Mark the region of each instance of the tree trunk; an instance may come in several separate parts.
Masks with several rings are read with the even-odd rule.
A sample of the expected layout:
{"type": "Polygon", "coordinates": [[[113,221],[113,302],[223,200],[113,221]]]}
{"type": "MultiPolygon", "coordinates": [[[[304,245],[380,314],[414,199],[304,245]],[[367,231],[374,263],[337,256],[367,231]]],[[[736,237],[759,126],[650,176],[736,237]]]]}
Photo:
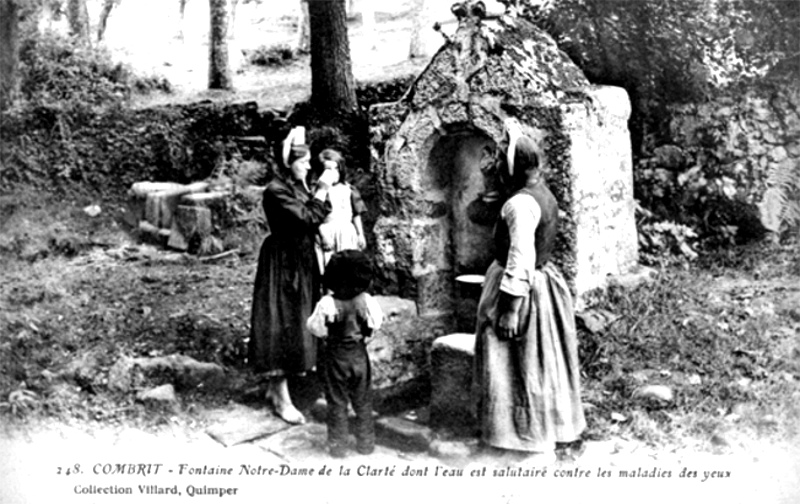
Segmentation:
{"type": "Polygon", "coordinates": [[[210,10],[209,55],[209,74],[208,89],[231,89],[232,85],[228,60],[227,39],[226,31],[227,27],[226,0],[209,0],[210,10]]]}
{"type": "Polygon", "coordinates": [[[114,6],[117,4],[118,0],[104,0],[98,24],[97,33],[97,39],[98,43],[102,41],[106,30],[107,24],[108,19],[114,6]]]}
{"type": "Polygon", "coordinates": [[[323,120],[328,120],[340,115],[349,115],[358,111],[346,23],[345,10],[345,0],[309,0],[309,12],[311,32],[311,59],[312,85],[311,102],[323,120]]]}
{"type": "Polygon", "coordinates": [[[228,24],[228,30],[227,34],[228,38],[233,39],[235,36],[235,29],[236,11],[239,1],[240,0],[231,0],[230,7],[230,14],[228,24]]]}
{"type": "Polygon", "coordinates": [[[179,0],[179,13],[180,17],[179,19],[178,36],[179,40],[184,41],[185,12],[186,5],[188,0],[179,0]]]}
{"type": "Polygon", "coordinates": [[[70,35],[76,38],[80,43],[90,45],[90,31],[88,11],[85,0],[68,0],[67,9],[67,13],[70,30],[70,35]]]}
{"type": "Polygon", "coordinates": [[[19,7],[15,0],[0,0],[0,111],[4,111],[12,104],[18,89],[17,72],[19,57],[19,7]]]}
{"type": "Polygon", "coordinates": [[[425,8],[426,0],[414,0],[412,7],[412,20],[411,37],[409,51],[409,58],[414,58],[427,56],[424,43],[423,31],[428,23],[428,17],[425,8]]]}
{"type": "Polygon", "coordinates": [[[306,53],[310,52],[310,30],[309,9],[308,0],[300,0],[299,5],[300,11],[299,9],[298,23],[296,47],[297,52],[306,53]]]}
{"type": "Polygon", "coordinates": [[[371,49],[375,49],[377,40],[377,26],[375,16],[375,5],[373,1],[369,0],[360,0],[359,7],[362,24],[361,28],[365,45],[366,45],[371,49]]]}

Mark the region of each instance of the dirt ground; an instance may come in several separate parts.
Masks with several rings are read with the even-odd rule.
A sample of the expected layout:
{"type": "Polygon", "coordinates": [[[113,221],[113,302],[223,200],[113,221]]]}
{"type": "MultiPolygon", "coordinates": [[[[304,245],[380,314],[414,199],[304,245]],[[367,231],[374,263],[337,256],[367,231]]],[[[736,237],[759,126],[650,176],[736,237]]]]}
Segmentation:
{"type": "MultiPolygon", "coordinates": [[[[642,330],[658,310],[632,304],[640,312],[623,313],[629,338],[607,336],[605,353],[598,350],[584,381],[590,428],[583,453],[573,463],[476,454],[473,440],[458,437],[442,449],[416,453],[381,444],[375,454],[334,461],[324,451],[324,428],[319,421],[227,448],[211,438],[208,430],[243,415],[271,416],[258,395],[260,383],[246,371],[245,352],[255,260],[253,254],[232,255],[216,261],[204,261],[139,243],[128,233],[120,218],[124,203],[121,198],[75,191],[50,195],[23,191],[0,197],[0,410],[4,427],[0,436],[0,503],[174,500],[175,496],[141,494],[137,485],[179,486],[184,498],[190,498],[187,486],[239,488],[233,498],[242,503],[279,498],[325,502],[396,501],[453,499],[508,503],[540,499],[573,502],[735,502],[800,503],[800,455],[797,400],[800,396],[800,270],[795,243],[753,254],[748,263],[723,261],[687,272],[682,266],[661,269],[662,280],[652,289],[669,291],[672,277],[689,293],[666,317],[699,335],[720,335],[752,343],[716,366],[698,364],[694,375],[667,353],[638,361],[628,348],[647,348],[646,338],[658,339],[658,328],[642,330]],[[178,409],[153,409],[129,394],[108,389],[109,371],[121,357],[181,354],[224,367],[231,387],[218,392],[180,391],[178,409]],[[634,383],[667,382],[685,397],[669,408],[635,407],[620,398],[634,383]],[[324,483],[307,476],[239,476],[243,464],[289,471],[327,466],[336,472],[324,483]],[[107,464],[164,464],[159,475],[102,475],[107,464]],[[180,475],[181,465],[236,468],[236,476],[180,475]],[[464,470],[462,477],[402,476],[404,468],[464,470]],[[548,476],[511,477],[492,473],[496,470],[546,468],[548,476]],[[134,486],[134,496],[80,492],[92,487],[134,486]],[[729,364],[745,371],[737,383],[717,387],[729,364]],[[647,474],[635,478],[619,476],[620,469],[647,474]],[[597,379],[601,370],[615,379],[597,379]]],[[[175,37],[175,13],[154,0],[123,3],[109,21],[108,43],[113,53],[141,71],[163,74],[176,86],[176,94],[145,98],[136,105],[206,99],[203,3],[190,2],[183,42],[175,37]]],[[[419,71],[427,60],[406,60],[409,0],[386,0],[377,9],[378,39],[365,40],[361,23],[352,22],[355,78],[365,80],[419,71]]],[[[247,67],[234,59],[236,91],[221,99],[255,99],[265,106],[286,107],[308,94],[307,60],[276,70],[247,67]]],[[[292,37],[291,2],[269,3],[269,15],[256,14],[266,3],[240,5],[233,50],[287,42],[292,37]]],[[[437,2],[441,18],[446,19],[450,2],[437,2]]]]}

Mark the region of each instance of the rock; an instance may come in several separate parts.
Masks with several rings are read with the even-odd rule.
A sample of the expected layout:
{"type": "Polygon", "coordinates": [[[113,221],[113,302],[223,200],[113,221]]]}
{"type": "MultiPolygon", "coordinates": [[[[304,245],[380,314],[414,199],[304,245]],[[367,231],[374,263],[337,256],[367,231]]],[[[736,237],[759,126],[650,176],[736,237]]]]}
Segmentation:
{"type": "Polygon", "coordinates": [[[687,379],[687,383],[690,385],[695,385],[695,386],[703,384],[702,383],[702,381],[701,376],[695,373],[690,375],[687,379]]]}
{"type": "Polygon", "coordinates": [[[664,385],[648,385],[637,388],[633,393],[633,397],[638,398],[652,399],[663,402],[672,402],[674,398],[673,390],[669,387],[664,385]]]}
{"type": "Polygon", "coordinates": [[[628,289],[633,289],[643,284],[649,284],[654,280],[657,274],[655,269],[642,265],[638,265],[628,273],[619,275],[609,275],[607,279],[609,285],[621,287],[628,289]]]}
{"type": "Polygon", "coordinates": [[[145,384],[154,385],[158,384],[171,383],[180,389],[202,388],[208,390],[216,390],[226,386],[226,377],[224,369],[219,365],[212,363],[200,362],[182,355],[171,355],[169,356],[148,358],[144,357],[136,358],[123,357],[114,364],[109,372],[109,388],[120,391],[127,391],[145,384]]]}
{"type": "Polygon", "coordinates": [[[91,217],[95,217],[99,215],[102,211],[101,207],[99,205],[93,204],[95,205],[90,205],[83,208],[83,212],[89,216],[91,217]]]}
{"type": "Polygon", "coordinates": [[[768,156],[773,162],[779,163],[787,159],[788,155],[786,150],[783,146],[779,145],[773,148],[769,151],[768,156]]]}
{"type": "Polygon", "coordinates": [[[680,170],[684,165],[685,161],[683,152],[680,147],[673,145],[665,145],[656,148],[654,152],[657,164],[662,167],[671,170],[680,170]]]}
{"type": "Polygon", "coordinates": [[[578,327],[582,327],[593,334],[597,334],[603,331],[612,323],[620,318],[621,316],[606,310],[600,309],[589,309],[576,314],[576,320],[578,327]]]}
{"type": "Polygon", "coordinates": [[[469,444],[462,441],[449,441],[435,440],[431,442],[429,450],[430,455],[438,458],[447,459],[466,459],[472,456],[476,447],[476,443],[469,444]]]}
{"type": "Polygon", "coordinates": [[[379,443],[401,450],[406,451],[421,452],[428,451],[433,440],[433,431],[429,428],[411,421],[395,417],[385,417],[377,420],[375,424],[377,438],[379,443]]]}
{"type": "Polygon", "coordinates": [[[166,384],[157,387],[142,391],[137,394],[137,400],[148,406],[153,406],[158,408],[163,407],[174,411],[178,409],[179,405],[178,399],[176,395],[175,390],[172,384],[166,384]]]}
{"type": "Polygon", "coordinates": [[[431,349],[431,388],[430,421],[432,426],[445,426],[458,430],[462,429],[471,432],[476,422],[475,411],[476,395],[473,389],[473,377],[475,333],[455,333],[435,339],[431,349]]]}
{"type": "Polygon", "coordinates": [[[100,364],[98,354],[92,350],[82,354],[76,359],[70,362],[60,374],[63,378],[71,380],[83,388],[91,387],[99,372],[99,368],[100,364]]]}
{"type": "Polygon", "coordinates": [[[135,359],[128,357],[122,357],[110,368],[108,376],[108,387],[112,390],[125,392],[129,391],[133,388],[138,386],[139,379],[138,379],[135,359]]]}
{"type": "Polygon", "coordinates": [[[729,444],[728,440],[726,439],[724,435],[718,433],[714,433],[716,434],[713,434],[710,440],[711,444],[715,446],[728,446],[729,444]]]}
{"type": "Polygon", "coordinates": [[[621,423],[627,421],[628,419],[627,417],[621,414],[616,412],[612,412],[610,416],[611,420],[615,422],[619,422],[621,423]]]}

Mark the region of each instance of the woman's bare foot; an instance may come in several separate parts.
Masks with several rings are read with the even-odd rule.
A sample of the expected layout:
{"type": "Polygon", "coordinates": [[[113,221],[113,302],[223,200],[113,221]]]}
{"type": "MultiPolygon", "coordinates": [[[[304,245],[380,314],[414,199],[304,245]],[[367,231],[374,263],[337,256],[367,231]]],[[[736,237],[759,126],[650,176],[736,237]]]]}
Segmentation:
{"type": "Polygon", "coordinates": [[[307,421],[304,416],[292,403],[288,392],[288,386],[286,380],[279,380],[278,382],[271,384],[266,394],[267,401],[270,402],[276,414],[288,423],[297,424],[303,424],[307,421]]]}

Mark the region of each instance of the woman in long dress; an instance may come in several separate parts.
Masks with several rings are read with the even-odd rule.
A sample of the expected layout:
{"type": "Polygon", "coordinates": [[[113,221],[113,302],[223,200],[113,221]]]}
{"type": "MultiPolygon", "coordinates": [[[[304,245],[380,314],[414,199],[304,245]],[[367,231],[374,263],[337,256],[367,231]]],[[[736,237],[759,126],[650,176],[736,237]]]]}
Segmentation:
{"type": "Polygon", "coordinates": [[[330,204],[327,199],[332,174],[324,172],[320,177],[313,193],[309,189],[307,179],[310,166],[310,152],[304,141],[304,131],[296,127],[285,141],[282,170],[267,186],[263,194],[263,204],[269,231],[261,247],[254,289],[248,356],[249,364],[256,372],[265,374],[269,380],[266,397],[280,417],[291,423],[303,423],[305,418],[292,402],[289,392],[287,378],[292,375],[300,375],[315,368],[317,356],[316,340],[306,328],[306,322],[321,294],[321,278],[315,252],[315,238],[318,228],[330,211],[330,204]]]}
{"type": "Polygon", "coordinates": [[[478,416],[482,443],[489,447],[526,452],[553,452],[557,444],[578,440],[585,424],[580,394],[580,377],[573,303],[569,289],[559,270],[550,260],[558,226],[558,209],[556,199],[544,183],[533,141],[520,135],[515,128],[509,128],[510,138],[502,173],[512,189],[512,195],[503,205],[495,231],[496,258],[487,271],[478,310],[478,333],[476,341],[476,374],[479,392],[478,416]]]}

